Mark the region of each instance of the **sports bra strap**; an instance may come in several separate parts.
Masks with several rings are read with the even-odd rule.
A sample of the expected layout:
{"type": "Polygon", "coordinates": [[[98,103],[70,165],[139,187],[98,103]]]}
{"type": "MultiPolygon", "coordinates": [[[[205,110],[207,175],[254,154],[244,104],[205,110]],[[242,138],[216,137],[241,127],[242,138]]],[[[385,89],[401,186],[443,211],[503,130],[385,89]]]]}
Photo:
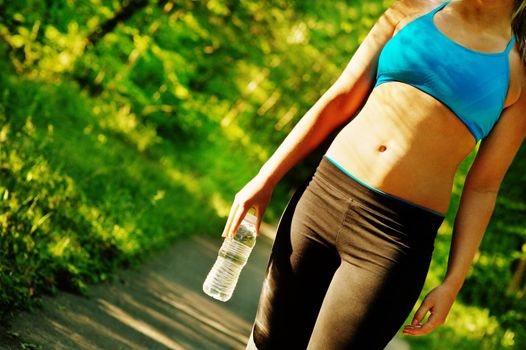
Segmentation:
{"type": "Polygon", "coordinates": [[[509,42],[504,51],[505,54],[509,53],[509,52],[513,46],[513,45],[515,41],[515,36],[513,33],[512,37],[509,42]]]}
{"type": "MultiPolygon", "coordinates": [[[[428,11],[428,15],[432,22],[433,19],[432,19],[435,13],[439,11],[448,4],[449,4],[451,0],[446,0],[429,12],[428,11]]],[[[503,53],[508,54],[510,50],[511,50],[516,39],[515,40],[515,35],[513,34],[503,53]]]]}
{"type": "Polygon", "coordinates": [[[444,1],[444,2],[437,6],[428,13],[429,16],[432,17],[433,17],[434,14],[439,11],[444,7],[451,1],[449,0],[444,1]]]}

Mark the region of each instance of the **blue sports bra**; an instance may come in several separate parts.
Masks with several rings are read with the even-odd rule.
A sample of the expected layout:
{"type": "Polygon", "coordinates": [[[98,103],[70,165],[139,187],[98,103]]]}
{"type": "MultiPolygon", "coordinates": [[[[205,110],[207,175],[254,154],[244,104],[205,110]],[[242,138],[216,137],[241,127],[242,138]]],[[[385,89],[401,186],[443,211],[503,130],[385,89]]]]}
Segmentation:
{"type": "Polygon", "coordinates": [[[487,136],[497,121],[503,109],[510,78],[508,54],[515,40],[515,36],[512,37],[504,51],[496,53],[487,53],[471,50],[446,37],[435,25],[433,21],[434,14],[451,2],[448,0],[429,12],[418,17],[404,26],[386,43],[379,56],[375,87],[388,81],[397,81],[409,84],[429,94],[447,106],[466,126],[477,141],[487,136]]]}

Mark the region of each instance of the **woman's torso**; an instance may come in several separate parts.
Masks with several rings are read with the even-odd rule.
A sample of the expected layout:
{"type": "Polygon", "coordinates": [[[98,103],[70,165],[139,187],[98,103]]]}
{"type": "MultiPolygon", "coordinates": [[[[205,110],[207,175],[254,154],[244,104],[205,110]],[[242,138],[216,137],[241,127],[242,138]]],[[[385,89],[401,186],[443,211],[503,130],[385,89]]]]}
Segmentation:
{"type": "MultiPolygon", "coordinates": [[[[391,80],[374,88],[358,115],[341,130],[330,145],[326,154],[346,170],[367,184],[385,192],[441,213],[447,213],[455,174],[459,164],[473,149],[476,143],[475,138],[461,120],[445,105],[430,95],[408,84],[391,80]]],[[[516,65],[520,62],[513,51],[509,54],[510,70],[510,80],[504,106],[508,106],[517,98],[520,89],[517,75],[512,74],[517,70],[516,65]]],[[[434,23],[445,35],[467,47],[474,47],[468,43],[477,43],[476,33],[471,39],[465,36],[459,40],[455,36],[454,28],[444,29],[448,24],[443,24],[436,15],[434,23]]],[[[432,2],[416,14],[403,20],[396,29],[396,33],[415,18],[429,11],[442,2],[432,2]]]]}

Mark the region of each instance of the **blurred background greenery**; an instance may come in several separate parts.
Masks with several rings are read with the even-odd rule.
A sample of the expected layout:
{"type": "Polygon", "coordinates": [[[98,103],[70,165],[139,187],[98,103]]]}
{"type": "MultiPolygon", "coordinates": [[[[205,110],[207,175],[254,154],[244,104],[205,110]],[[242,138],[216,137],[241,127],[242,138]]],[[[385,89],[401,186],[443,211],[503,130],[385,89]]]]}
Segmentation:
{"type": "MultiPolygon", "coordinates": [[[[2,319],[20,309],[36,306],[42,293],[54,293],[58,290],[82,292],[86,284],[108,280],[115,268],[132,265],[181,236],[202,233],[220,236],[235,193],[251,179],[306,111],[336,79],[373,24],[392,1],[364,1],[150,0],[63,0],[0,0],[0,305],[2,319]]],[[[523,146],[502,185],[495,212],[474,264],[445,325],[426,337],[407,338],[415,349],[524,349],[526,345],[526,189],[526,150],[523,146]]],[[[284,177],[275,190],[264,220],[275,223],[295,188],[313,172],[332,137],[284,177]]],[[[446,267],[452,224],[463,180],[475,152],[461,166],[454,189],[454,196],[447,220],[438,234],[432,266],[422,296],[442,280],[446,267]]]]}

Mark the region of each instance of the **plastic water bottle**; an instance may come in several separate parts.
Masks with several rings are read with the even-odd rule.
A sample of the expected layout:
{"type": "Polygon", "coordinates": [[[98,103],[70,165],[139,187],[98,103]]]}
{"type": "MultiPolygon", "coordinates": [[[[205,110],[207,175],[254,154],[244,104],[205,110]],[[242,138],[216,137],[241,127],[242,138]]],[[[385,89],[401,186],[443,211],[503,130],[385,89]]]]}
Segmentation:
{"type": "Polygon", "coordinates": [[[256,243],[256,216],[248,213],[240,224],[233,238],[228,236],[224,239],[222,245],[219,250],[218,256],[203,285],[203,291],[208,295],[216,299],[224,302],[230,299],[238,281],[241,271],[246,264],[252,250],[256,243]]]}

